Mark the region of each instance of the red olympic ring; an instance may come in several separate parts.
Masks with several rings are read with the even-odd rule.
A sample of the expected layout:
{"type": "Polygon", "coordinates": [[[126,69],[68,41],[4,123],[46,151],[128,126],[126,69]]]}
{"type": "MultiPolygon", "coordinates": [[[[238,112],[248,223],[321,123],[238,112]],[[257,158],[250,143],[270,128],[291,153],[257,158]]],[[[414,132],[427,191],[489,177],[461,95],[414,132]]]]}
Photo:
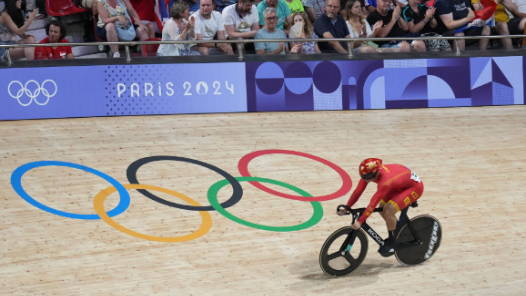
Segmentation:
{"type": "Polygon", "coordinates": [[[272,149],[267,150],[262,150],[249,153],[241,158],[238,164],[238,169],[242,177],[251,177],[251,176],[248,170],[248,164],[255,158],[263,155],[272,154],[285,154],[301,156],[317,161],[330,167],[338,173],[342,179],[343,183],[340,189],[334,193],[320,196],[308,197],[290,195],[273,190],[257,182],[248,182],[264,192],[289,199],[301,201],[325,201],[335,199],[344,195],[350,191],[352,187],[352,181],[350,177],[342,168],[331,162],[322,158],[310,154],[288,150],[272,149]]]}

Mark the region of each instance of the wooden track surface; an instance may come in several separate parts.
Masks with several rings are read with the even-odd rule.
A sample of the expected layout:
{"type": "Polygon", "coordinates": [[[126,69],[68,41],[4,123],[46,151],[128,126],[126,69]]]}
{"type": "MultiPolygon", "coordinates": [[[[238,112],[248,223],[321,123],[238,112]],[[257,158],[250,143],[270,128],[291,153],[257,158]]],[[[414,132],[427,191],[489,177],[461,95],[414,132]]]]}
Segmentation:
{"type": "MultiPolygon", "coordinates": [[[[398,110],[123,117],[0,122],[0,182],[1,220],[0,295],[393,295],[526,295],[526,239],[525,222],[526,200],[523,187],[526,177],[526,106],[398,110]],[[417,172],[426,186],[418,208],[409,210],[409,216],[428,213],[438,218],[443,228],[442,246],[429,262],[417,267],[403,267],[393,258],[380,258],[375,243],[369,238],[369,252],[363,264],[350,276],[329,279],[319,268],[318,255],[323,242],[335,230],[350,223],[349,218],[335,215],[336,205],[346,203],[350,192],[336,199],[322,202],[324,216],[320,222],[304,231],[272,232],[246,227],[211,210],[212,226],[209,232],[191,241],[171,243],[148,241],[124,234],[100,220],[78,220],[51,214],[26,203],[11,187],[11,174],[21,165],[35,161],[52,160],[76,163],[102,171],[125,185],[127,166],[139,158],[160,155],[182,156],[212,164],[237,177],[239,159],[248,153],[265,149],[287,149],[312,154],[333,162],[348,172],[353,180],[353,190],[358,180],[357,165],[366,157],[381,157],[385,163],[402,163],[417,172]]],[[[62,211],[83,214],[96,214],[92,204],[96,194],[111,185],[99,177],[73,168],[49,166],[32,169],[23,176],[22,184],[27,193],[43,204],[62,211]]],[[[324,195],[338,190],[342,183],[337,173],[321,163],[299,156],[272,154],[256,158],[249,165],[251,175],[273,179],[297,186],[313,195],[324,195]]],[[[132,205],[123,213],[113,218],[118,223],[137,232],[154,236],[171,237],[189,235],[201,225],[200,213],[168,207],[148,199],[135,190],[129,190],[132,205]]],[[[242,200],[226,210],[240,218],[263,225],[288,226],[306,222],[314,212],[310,203],[286,199],[263,192],[246,182],[241,182],[244,192],[242,200]]],[[[203,167],[184,162],[161,161],[141,166],[137,175],[141,184],[155,185],[179,192],[204,205],[209,205],[207,189],[224,178],[203,167]]],[[[385,222],[376,214],[367,220],[382,236],[386,235],[385,222]]],[[[371,183],[356,206],[366,206],[375,190],[371,183]]],[[[108,211],[119,203],[119,193],[109,195],[104,205],[108,211]]],[[[167,201],[187,204],[175,196],[151,191],[167,201]]],[[[220,202],[227,200],[233,190],[226,185],[219,193],[220,202]]],[[[293,194],[287,189],[269,184],[272,189],[293,194]]]]}

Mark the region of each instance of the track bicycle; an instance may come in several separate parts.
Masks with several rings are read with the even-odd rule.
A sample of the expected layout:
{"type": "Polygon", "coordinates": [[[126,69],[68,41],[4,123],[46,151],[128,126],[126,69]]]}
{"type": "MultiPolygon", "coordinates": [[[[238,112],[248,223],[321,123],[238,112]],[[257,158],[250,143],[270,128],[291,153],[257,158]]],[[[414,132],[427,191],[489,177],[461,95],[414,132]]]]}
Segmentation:
{"type": "MultiPolygon", "coordinates": [[[[382,246],[386,242],[365,221],[359,230],[355,230],[350,226],[346,226],[339,229],[330,235],[322,246],[319,257],[320,265],[324,273],[330,276],[335,277],[346,275],[351,273],[359,267],[366,257],[368,249],[368,244],[367,233],[378,245],[382,246]],[[343,243],[337,243],[336,240],[343,241],[343,243]]],[[[396,242],[394,250],[394,254],[400,263],[407,266],[411,266],[421,264],[430,259],[440,246],[442,234],[442,228],[439,222],[435,217],[428,215],[420,215],[410,219],[407,215],[409,206],[402,210],[397,225],[395,232],[396,242]]],[[[367,208],[351,209],[345,205],[338,205],[337,211],[343,208],[347,210],[349,215],[351,213],[353,218],[351,226],[362,214],[367,208]]],[[[376,208],[373,212],[381,212],[384,208],[376,208]]],[[[418,203],[415,201],[409,207],[417,207],[418,203]]],[[[393,253],[389,253],[381,256],[388,257],[393,255],[393,253]]]]}

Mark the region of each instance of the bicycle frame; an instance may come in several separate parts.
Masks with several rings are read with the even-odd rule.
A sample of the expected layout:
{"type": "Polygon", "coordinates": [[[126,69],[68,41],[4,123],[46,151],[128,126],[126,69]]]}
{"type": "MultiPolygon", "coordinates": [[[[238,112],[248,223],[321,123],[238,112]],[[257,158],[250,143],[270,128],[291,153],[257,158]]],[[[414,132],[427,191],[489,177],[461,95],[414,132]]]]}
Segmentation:
{"type": "MultiPolygon", "coordinates": [[[[402,243],[397,242],[395,248],[396,249],[400,249],[410,247],[414,245],[423,244],[423,242],[418,235],[407,214],[409,207],[405,207],[407,208],[403,209],[397,223],[396,231],[398,231],[406,224],[407,224],[415,240],[410,242],[402,243]]],[[[378,245],[383,246],[385,241],[380,237],[373,228],[368,225],[366,221],[360,226],[378,245]]],[[[353,244],[356,237],[356,232],[352,231],[348,236],[340,248],[340,252],[344,253],[345,251],[349,251],[353,244]]],[[[357,209],[348,209],[353,216],[352,225],[362,215],[366,208],[361,208],[357,209]]],[[[377,208],[372,212],[379,212],[383,211],[383,208],[377,208]]],[[[419,205],[415,202],[416,203],[411,204],[412,207],[416,207],[419,205]]]]}

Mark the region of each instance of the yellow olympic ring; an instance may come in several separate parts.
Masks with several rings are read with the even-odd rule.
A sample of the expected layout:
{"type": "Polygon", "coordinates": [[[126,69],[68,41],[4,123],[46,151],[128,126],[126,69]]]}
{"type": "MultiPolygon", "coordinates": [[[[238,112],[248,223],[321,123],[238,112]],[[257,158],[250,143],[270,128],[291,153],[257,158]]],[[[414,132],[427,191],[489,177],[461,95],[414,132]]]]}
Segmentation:
{"type": "MultiPolygon", "coordinates": [[[[114,228],[122,232],[137,238],[153,241],[164,242],[180,242],[189,241],[200,237],[207,233],[211,229],[212,223],[211,215],[205,211],[199,211],[202,218],[202,223],[199,229],[188,235],[177,237],[160,237],[147,235],[136,232],[122,226],[109,217],[104,208],[104,200],[110,195],[118,190],[112,186],[103,190],[96,195],[94,199],[94,207],[96,212],[100,217],[101,219],[114,228]]],[[[169,194],[179,198],[194,206],[201,206],[198,202],[180,193],[160,187],[142,184],[122,184],[127,189],[143,189],[152,190],[169,194]]]]}

